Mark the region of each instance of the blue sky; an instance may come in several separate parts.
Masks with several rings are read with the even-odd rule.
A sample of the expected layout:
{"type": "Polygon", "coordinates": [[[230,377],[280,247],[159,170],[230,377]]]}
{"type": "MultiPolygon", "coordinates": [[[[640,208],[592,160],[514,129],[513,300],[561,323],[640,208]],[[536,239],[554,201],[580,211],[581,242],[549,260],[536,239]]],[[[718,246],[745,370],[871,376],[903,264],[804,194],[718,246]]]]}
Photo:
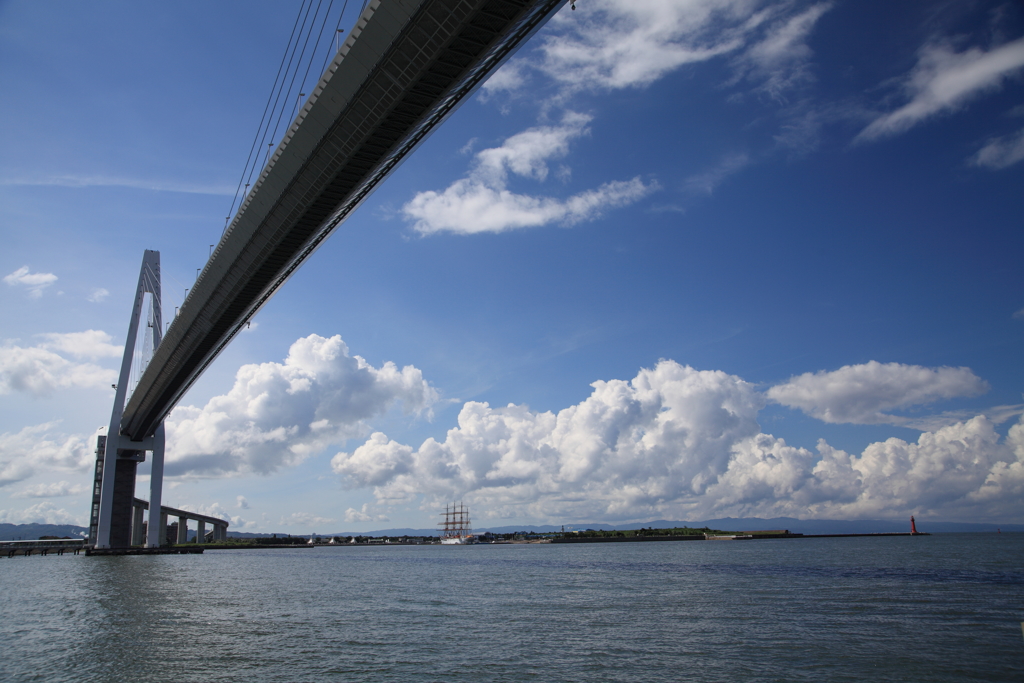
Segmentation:
{"type": "MultiPolygon", "coordinates": [[[[1024,9],[1011,2],[719,2],[578,0],[576,12],[566,7],[426,142],[301,269],[193,388],[170,418],[165,503],[231,517],[236,530],[301,532],[432,526],[443,501],[466,500],[479,526],[782,515],[806,518],[900,518],[1024,522],[1024,363],[1024,213],[1024,9]]],[[[0,521],[87,522],[89,476],[96,431],[106,424],[142,251],[161,251],[167,315],[171,314],[219,237],[300,3],[2,3],[0,7],[0,278],[0,521]]],[[[340,26],[352,26],[359,3],[352,1],[340,26]]],[[[327,35],[344,4],[335,0],[327,35]]]]}

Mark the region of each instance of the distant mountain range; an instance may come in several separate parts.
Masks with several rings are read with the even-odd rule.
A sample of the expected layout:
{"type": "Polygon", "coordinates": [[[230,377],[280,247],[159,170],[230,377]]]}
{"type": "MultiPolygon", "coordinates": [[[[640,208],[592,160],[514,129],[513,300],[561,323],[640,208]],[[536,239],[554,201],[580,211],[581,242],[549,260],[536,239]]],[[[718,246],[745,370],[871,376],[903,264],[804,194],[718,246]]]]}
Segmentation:
{"type": "MultiPolygon", "coordinates": [[[[679,521],[657,520],[641,523],[618,525],[599,523],[581,523],[565,524],[565,530],[630,530],[642,528],[706,527],[728,531],[787,530],[792,533],[817,534],[897,532],[910,530],[909,520],[802,520],[786,517],[764,519],[760,518],[723,518],[700,521],[679,521]]],[[[28,524],[15,525],[0,523],[0,540],[36,539],[43,535],[81,537],[87,534],[88,528],[74,525],[28,524]]],[[[917,530],[923,532],[947,533],[956,532],[1024,532],[1024,524],[1004,524],[949,522],[917,520],[917,530]]],[[[437,529],[393,528],[368,531],[347,531],[317,534],[319,536],[432,536],[437,534],[437,529]]],[[[477,533],[489,532],[499,534],[519,532],[547,533],[562,531],[562,525],[520,525],[476,528],[477,533]]],[[[229,531],[227,536],[235,538],[260,538],[289,535],[282,533],[256,533],[229,531]]],[[[300,535],[291,536],[308,538],[310,534],[300,535]]]]}
{"type": "Polygon", "coordinates": [[[15,540],[34,540],[44,536],[50,536],[80,538],[88,534],[88,528],[74,525],[32,524],[22,524],[18,525],[3,523],[0,526],[0,541],[15,540]]]}

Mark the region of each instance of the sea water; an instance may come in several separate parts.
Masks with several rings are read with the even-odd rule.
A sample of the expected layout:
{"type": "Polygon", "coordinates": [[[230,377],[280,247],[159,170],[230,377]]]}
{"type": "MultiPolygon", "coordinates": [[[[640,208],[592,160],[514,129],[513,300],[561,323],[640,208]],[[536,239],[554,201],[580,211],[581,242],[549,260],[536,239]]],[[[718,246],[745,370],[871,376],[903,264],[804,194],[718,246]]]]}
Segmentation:
{"type": "Polygon", "coordinates": [[[1024,534],[978,534],[893,537],[532,545],[318,547],[313,549],[209,551],[202,555],[109,557],[57,556],[0,559],[0,681],[405,681],[1024,681],[1024,534]]]}

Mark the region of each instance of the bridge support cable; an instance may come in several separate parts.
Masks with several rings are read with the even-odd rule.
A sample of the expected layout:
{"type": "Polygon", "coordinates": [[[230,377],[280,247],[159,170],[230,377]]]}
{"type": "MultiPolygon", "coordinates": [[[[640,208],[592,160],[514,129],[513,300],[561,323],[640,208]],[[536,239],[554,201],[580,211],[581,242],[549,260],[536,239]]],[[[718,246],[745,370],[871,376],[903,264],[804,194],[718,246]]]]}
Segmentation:
{"type": "Polygon", "coordinates": [[[148,293],[150,304],[147,321],[151,321],[152,344],[158,349],[162,338],[161,288],[159,251],[145,250],[126,340],[110,421],[106,435],[98,437],[97,464],[90,524],[90,544],[97,548],[128,547],[131,543],[133,517],[132,502],[134,498],[137,465],[144,460],[146,450],[154,451],[153,474],[151,478],[151,500],[154,491],[158,507],[162,488],[163,436],[162,420],[154,429],[154,435],[144,439],[133,440],[120,434],[120,425],[131,380],[131,372],[144,304],[148,293]]]}
{"type": "Polygon", "coordinates": [[[567,0],[370,0],[336,55],[275,150],[193,286],[125,408],[120,424],[122,434],[137,441],[148,437],[210,363],[288,278],[406,157],[567,0]]]}
{"type": "Polygon", "coordinates": [[[269,112],[271,120],[274,115],[270,108],[271,103],[277,90],[286,59],[290,51],[293,39],[305,6],[304,0],[298,12],[276,76],[255,136],[244,168],[234,195],[227,220],[229,220],[235,209],[235,204],[248,174],[250,163],[253,163],[253,154],[258,160],[259,148],[257,144],[269,112]]]}

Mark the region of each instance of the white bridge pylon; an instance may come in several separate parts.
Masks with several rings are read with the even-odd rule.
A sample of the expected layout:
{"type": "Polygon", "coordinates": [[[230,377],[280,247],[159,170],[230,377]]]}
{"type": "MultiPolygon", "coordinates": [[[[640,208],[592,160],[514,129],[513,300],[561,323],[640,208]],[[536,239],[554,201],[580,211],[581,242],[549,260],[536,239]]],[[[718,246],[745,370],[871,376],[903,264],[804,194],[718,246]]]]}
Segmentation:
{"type": "Polygon", "coordinates": [[[152,452],[149,516],[146,545],[155,548],[160,545],[160,520],[165,436],[163,422],[158,423],[154,431],[141,441],[134,441],[120,434],[120,425],[131,378],[132,365],[146,294],[150,295],[152,334],[154,350],[160,345],[163,330],[161,304],[160,256],[158,251],[146,250],[144,254],[109,425],[106,435],[98,500],[93,504],[91,531],[96,530],[92,541],[96,548],[126,547],[131,545],[131,530],[135,482],[135,471],[138,463],[144,460],[145,451],[152,452]]]}

